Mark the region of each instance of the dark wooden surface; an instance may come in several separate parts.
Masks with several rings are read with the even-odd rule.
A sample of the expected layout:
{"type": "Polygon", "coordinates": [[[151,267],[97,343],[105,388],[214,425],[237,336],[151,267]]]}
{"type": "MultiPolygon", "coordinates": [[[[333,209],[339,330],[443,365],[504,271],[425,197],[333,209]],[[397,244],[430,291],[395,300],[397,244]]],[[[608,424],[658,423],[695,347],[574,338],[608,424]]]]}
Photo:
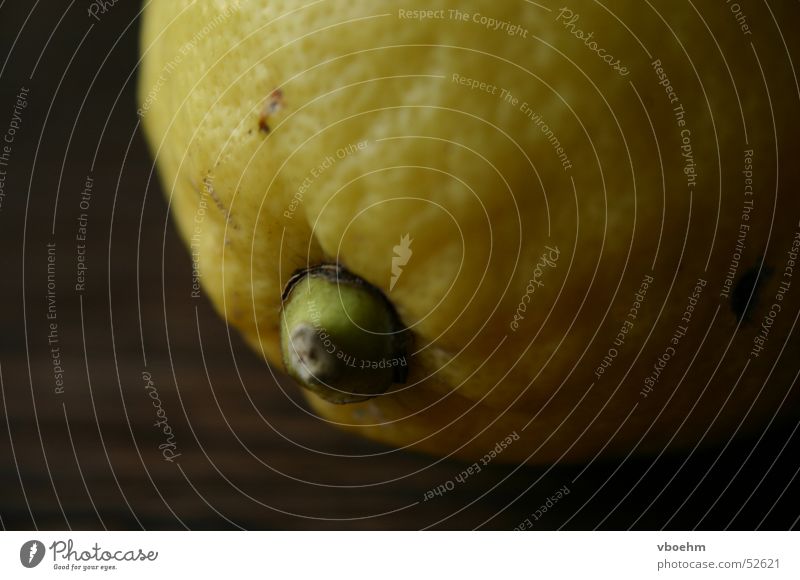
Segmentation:
{"type": "Polygon", "coordinates": [[[426,491],[455,478],[464,465],[396,451],[347,435],[310,416],[293,385],[272,373],[218,317],[206,300],[188,300],[191,276],[189,255],[177,238],[136,123],[134,92],[139,4],[123,1],[93,26],[82,4],[66,12],[68,2],[49,2],[29,16],[30,2],[5,2],[0,9],[0,42],[3,60],[10,55],[0,78],[0,131],[5,131],[20,87],[30,88],[29,102],[14,142],[0,218],[0,372],[0,526],[11,529],[56,528],[170,529],[193,528],[325,529],[514,528],[565,484],[571,491],[533,525],[539,529],[698,527],[783,528],[795,525],[796,510],[787,509],[797,491],[798,446],[792,425],[773,425],[762,439],[734,442],[727,449],[603,463],[535,469],[493,465],[433,501],[422,501],[426,491]],[[56,393],[48,332],[47,247],[56,242],[56,309],[64,391],[56,393]],[[87,174],[95,179],[88,222],[86,291],[76,293],[76,235],[80,196],[87,174]],[[158,446],[164,442],[142,372],[150,372],[180,455],[174,462],[164,461],[158,446]]]}

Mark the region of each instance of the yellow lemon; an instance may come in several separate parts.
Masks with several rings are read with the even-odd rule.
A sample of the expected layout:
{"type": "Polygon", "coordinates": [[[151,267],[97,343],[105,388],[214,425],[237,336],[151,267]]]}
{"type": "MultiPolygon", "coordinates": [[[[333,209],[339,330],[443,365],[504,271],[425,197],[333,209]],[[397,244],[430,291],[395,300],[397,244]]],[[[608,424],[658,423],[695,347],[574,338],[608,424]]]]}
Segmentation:
{"type": "Polygon", "coordinates": [[[793,401],[790,390],[797,376],[800,221],[797,151],[799,88],[792,62],[800,62],[792,35],[800,13],[797,4],[629,2],[606,5],[590,1],[424,1],[150,0],[144,18],[138,109],[178,226],[191,251],[195,275],[185,292],[197,298],[201,286],[221,313],[267,361],[286,369],[306,386],[310,405],[327,421],[390,444],[442,455],[540,463],[707,445],[762,428],[793,401]]]}

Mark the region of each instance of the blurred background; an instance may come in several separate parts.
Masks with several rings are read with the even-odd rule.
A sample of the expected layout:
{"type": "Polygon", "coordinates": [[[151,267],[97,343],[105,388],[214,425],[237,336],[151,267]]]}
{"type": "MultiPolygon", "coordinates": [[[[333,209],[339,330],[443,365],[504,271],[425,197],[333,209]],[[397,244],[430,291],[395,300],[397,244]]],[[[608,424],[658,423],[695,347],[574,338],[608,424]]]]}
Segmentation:
{"type": "Polygon", "coordinates": [[[797,526],[796,509],[787,509],[798,492],[800,452],[794,425],[771,425],[760,438],[734,441],[719,449],[543,468],[491,465],[475,476],[426,502],[425,494],[459,475],[467,465],[389,449],[339,431],[303,412],[297,388],[254,355],[204,300],[187,301],[192,281],[191,260],[175,231],[138,124],[135,97],[140,2],[116,1],[98,22],[87,14],[88,2],[0,0],[0,134],[12,137],[1,144],[0,193],[0,526],[5,529],[471,529],[513,529],[527,520],[533,529],[687,529],[782,529],[797,526]],[[167,444],[162,429],[168,424],[172,434],[167,444]]]}

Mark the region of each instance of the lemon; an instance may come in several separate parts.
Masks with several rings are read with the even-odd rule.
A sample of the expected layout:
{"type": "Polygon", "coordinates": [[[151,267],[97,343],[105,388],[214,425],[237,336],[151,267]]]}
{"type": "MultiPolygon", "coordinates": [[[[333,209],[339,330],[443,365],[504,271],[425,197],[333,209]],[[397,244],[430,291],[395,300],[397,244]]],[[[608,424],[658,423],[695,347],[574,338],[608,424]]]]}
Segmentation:
{"type": "Polygon", "coordinates": [[[150,0],[144,15],[138,109],[180,232],[191,250],[194,274],[186,295],[198,298],[201,287],[222,314],[264,358],[306,382],[309,403],[324,420],[395,446],[462,458],[541,463],[692,447],[760,429],[792,400],[786,397],[796,376],[798,294],[796,261],[800,238],[797,149],[799,88],[786,42],[800,13],[797,5],[634,3],[491,1],[407,1],[150,0]],[[338,360],[327,356],[330,337],[309,321],[318,306],[336,323],[339,340],[355,327],[365,335],[338,360]],[[363,293],[324,275],[303,291],[292,308],[285,291],[296,272],[333,267],[363,293]],[[372,374],[341,372],[353,360],[372,374]]]}

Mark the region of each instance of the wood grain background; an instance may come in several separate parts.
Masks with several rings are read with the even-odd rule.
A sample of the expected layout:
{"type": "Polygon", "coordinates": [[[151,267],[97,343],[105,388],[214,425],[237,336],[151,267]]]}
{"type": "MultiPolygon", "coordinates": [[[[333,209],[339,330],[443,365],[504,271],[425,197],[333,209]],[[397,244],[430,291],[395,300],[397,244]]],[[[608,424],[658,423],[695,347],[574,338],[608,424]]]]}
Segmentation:
{"type": "Polygon", "coordinates": [[[787,509],[797,492],[798,446],[793,425],[773,425],[760,440],[735,441],[726,448],[672,455],[537,469],[492,465],[434,501],[422,502],[425,492],[457,476],[465,465],[399,452],[344,434],[310,415],[293,385],[272,373],[222,322],[205,299],[190,301],[191,263],[169,220],[166,201],[152,174],[152,162],[138,129],[134,100],[139,2],[118,2],[98,23],[88,17],[85,2],[48,1],[45,6],[21,1],[0,3],[0,134],[6,131],[20,87],[30,88],[29,102],[14,140],[0,222],[0,524],[6,529],[169,529],[196,528],[322,529],[513,528],[537,510],[553,492],[567,485],[571,492],[534,523],[535,528],[752,528],[785,528],[796,525],[796,510],[787,509]],[[59,356],[64,378],[64,393],[57,393],[48,334],[47,243],[56,243],[56,301],[59,356]],[[94,179],[88,218],[86,291],[75,292],[79,203],[87,175],[94,179]],[[173,463],[164,460],[158,447],[164,441],[141,373],[150,372],[180,455],[173,463]]]}

